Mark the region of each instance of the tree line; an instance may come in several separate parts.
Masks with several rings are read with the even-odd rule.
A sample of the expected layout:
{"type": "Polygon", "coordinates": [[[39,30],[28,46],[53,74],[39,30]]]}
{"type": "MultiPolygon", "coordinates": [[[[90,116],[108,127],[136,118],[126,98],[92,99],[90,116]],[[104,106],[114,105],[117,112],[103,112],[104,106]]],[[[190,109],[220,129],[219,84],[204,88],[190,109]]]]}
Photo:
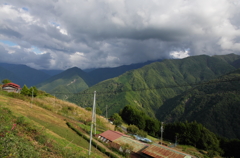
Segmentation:
{"type": "MultiPolygon", "coordinates": [[[[186,122],[164,123],[164,133],[163,135],[165,140],[168,140],[174,142],[177,140],[178,143],[186,145],[191,145],[199,149],[206,150],[209,157],[213,157],[216,155],[221,155],[227,157],[237,157],[240,155],[240,151],[237,149],[240,145],[240,140],[236,139],[231,140],[218,136],[209,130],[201,124],[196,122],[197,121],[192,122],[184,121],[186,122]]],[[[147,132],[148,134],[159,138],[161,134],[160,127],[161,129],[161,122],[158,120],[147,115],[142,111],[133,106],[127,105],[121,110],[119,114],[124,122],[130,125],[128,131],[133,131],[137,130],[136,127],[147,132]]]]}
{"type": "Polygon", "coordinates": [[[127,105],[120,111],[120,115],[125,122],[130,125],[130,124],[135,125],[141,130],[142,130],[146,131],[149,135],[156,136],[159,134],[160,124],[160,123],[157,119],[150,117],[143,112],[144,111],[139,110],[135,107],[128,105],[127,105]]]}

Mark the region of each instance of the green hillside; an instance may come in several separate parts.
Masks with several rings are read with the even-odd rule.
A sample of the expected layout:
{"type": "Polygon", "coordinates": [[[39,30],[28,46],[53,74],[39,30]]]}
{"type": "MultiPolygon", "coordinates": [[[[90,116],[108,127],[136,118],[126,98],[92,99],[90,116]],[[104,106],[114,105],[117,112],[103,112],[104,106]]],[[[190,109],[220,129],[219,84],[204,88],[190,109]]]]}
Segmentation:
{"type": "MultiPolygon", "coordinates": [[[[88,157],[89,141],[89,132],[85,132],[82,127],[86,124],[80,123],[91,119],[91,112],[77,106],[71,103],[50,97],[40,95],[31,100],[31,97],[25,96],[21,94],[11,93],[0,91],[0,144],[0,157],[47,157],[51,158],[88,157]],[[70,128],[68,124],[70,124],[81,131],[81,136],[70,128]]],[[[103,132],[109,128],[113,129],[106,120],[101,117],[97,116],[97,121],[98,125],[97,132],[103,132]]],[[[92,146],[92,150],[91,157],[101,158],[109,156],[100,151],[99,143],[94,138],[93,142],[97,142],[98,147],[92,146]]],[[[106,148],[106,151],[113,152],[108,149],[106,148]]]]}
{"type": "MultiPolygon", "coordinates": [[[[95,138],[92,139],[92,151],[90,156],[88,156],[89,138],[91,116],[91,112],[86,110],[71,103],[54,98],[40,91],[37,96],[32,100],[30,96],[25,96],[21,94],[11,93],[0,91],[0,123],[1,121],[0,130],[0,157],[38,157],[61,158],[78,157],[76,158],[91,157],[98,158],[111,157],[115,158],[120,157],[126,157],[117,152],[101,141],[99,141],[95,138]]],[[[195,155],[200,157],[204,157],[208,151],[203,151],[192,146],[178,145],[176,150],[195,155]]],[[[105,118],[97,115],[96,121],[97,121],[96,133],[101,133],[109,129],[113,130],[114,126],[108,122],[105,118]]],[[[160,142],[158,138],[148,137],[156,143],[160,142]]],[[[169,144],[169,142],[164,140],[165,143],[169,144]]]]}
{"type": "Polygon", "coordinates": [[[203,84],[191,89],[184,93],[180,95],[165,102],[159,109],[157,113],[158,118],[165,122],[184,121],[186,120],[191,121],[195,121],[201,123],[213,132],[222,136],[229,138],[240,138],[240,116],[239,118],[240,108],[239,104],[240,102],[240,68],[238,70],[214,80],[210,81],[209,84],[203,84]],[[221,82],[226,81],[228,82],[221,82]]]}
{"type": "MultiPolygon", "coordinates": [[[[119,111],[126,105],[133,105],[143,110],[151,116],[155,116],[155,114],[164,103],[166,101],[178,95],[191,88],[193,84],[199,83],[203,81],[207,81],[216,78],[221,75],[225,74],[236,69],[236,68],[224,60],[215,57],[211,57],[205,55],[195,56],[182,59],[165,60],[161,62],[156,62],[135,70],[129,71],[115,78],[106,80],[95,85],[86,90],[80,95],[76,95],[68,99],[68,100],[73,102],[80,106],[84,107],[92,105],[92,95],[94,91],[97,90],[97,104],[104,113],[106,105],[108,105],[108,111],[109,115],[119,111]]],[[[234,61],[235,55],[224,56],[234,61]]]]}
{"type": "Polygon", "coordinates": [[[236,68],[240,68],[240,56],[235,54],[230,54],[228,55],[215,55],[214,57],[222,60],[223,61],[224,61],[230,64],[236,68]]]}
{"type": "Polygon", "coordinates": [[[81,69],[75,67],[70,69],[69,69],[59,74],[52,77],[46,81],[36,86],[41,90],[43,90],[49,93],[53,94],[57,97],[63,99],[67,99],[71,94],[72,93],[76,93],[80,91],[82,91],[88,88],[92,83],[92,81],[88,75],[88,74],[81,70],[81,69]]]}
{"type": "MultiPolygon", "coordinates": [[[[129,65],[125,65],[117,67],[109,68],[100,68],[93,70],[88,73],[92,78],[94,82],[94,84],[96,84],[102,81],[112,78],[116,77],[126,72],[131,70],[140,68],[151,63],[156,62],[157,61],[148,61],[148,62],[133,64],[129,65]]],[[[158,61],[160,61],[159,59],[158,61]]]]}

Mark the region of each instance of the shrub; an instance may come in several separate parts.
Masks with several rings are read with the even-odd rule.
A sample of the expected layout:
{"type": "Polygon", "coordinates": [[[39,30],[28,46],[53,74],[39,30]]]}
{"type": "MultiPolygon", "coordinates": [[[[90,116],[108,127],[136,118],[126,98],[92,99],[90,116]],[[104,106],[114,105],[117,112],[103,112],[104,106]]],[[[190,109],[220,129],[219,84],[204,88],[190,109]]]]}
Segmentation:
{"type": "Polygon", "coordinates": [[[147,132],[143,131],[144,130],[140,130],[137,132],[137,136],[138,135],[142,137],[147,137],[147,132]]]}
{"type": "Polygon", "coordinates": [[[67,109],[70,111],[74,111],[74,107],[72,106],[67,106],[67,109]]]}
{"type": "Polygon", "coordinates": [[[127,132],[132,134],[136,134],[139,130],[139,128],[135,125],[129,125],[127,128],[127,132]]]}
{"type": "Polygon", "coordinates": [[[26,119],[22,116],[20,117],[18,117],[16,121],[17,124],[22,125],[24,124],[25,120],[26,119]]]}

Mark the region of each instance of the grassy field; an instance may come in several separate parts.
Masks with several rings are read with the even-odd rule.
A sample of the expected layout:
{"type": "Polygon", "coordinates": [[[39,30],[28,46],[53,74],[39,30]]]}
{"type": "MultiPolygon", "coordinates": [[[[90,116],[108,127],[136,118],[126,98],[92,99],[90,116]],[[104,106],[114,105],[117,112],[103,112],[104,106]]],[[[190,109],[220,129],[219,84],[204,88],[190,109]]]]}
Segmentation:
{"type": "MultiPolygon", "coordinates": [[[[71,103],[56,99],[53,97],[46,97],[34,98],[33,103],[30,102],[32,98],[24,98],[18,99],[8,96],[0,91],[0,108],[6,108],[10,110],[13,115],[20,118],[24,116],[24,120],[30,125],[37,129],[38,132],[44,134],[37,137],[39,141],[45,140],[45,145],[48,147],[41,145],[43,144],[36,143],[35,137],[32,138],[26,134],[25,134],[28,139],[34,147],[37,150],[41,151],[41,154],[46,155],[44,157],[88,157],[89,142],[84,139],[66,125],[67,121],[73,124],[84,133],[88,136],[90,129],[91,112],[86,110],[71,103]]],[[[201,151],[191,146],[178,145],[175,149],[188,153],[197,157],[203,157],[205,151],[201,151]]],[[[100,133],[104,131],[109,129],[113,130],[114,126],[101,116],[97,116],[97,133],[100,133]]],[[[91,157],[97,157],[95,158],[105,157],[109,157],[93,147],[92,148],[91,157]]],[[[153,142],[158,143],[160,139],[149,136],[147,138],[152,140],[153,142]]],[[[2,126],[0,126],[0,136],[5,130],[1,131],[2,126]]],[[[13,119],[10,123],[16,122],[16,119],[13,119]]],[[[164,141],[165,144],[171,144],[167,141],[164,141]]],[[[129,125],[125,124],[123,125],[126,127],[129,125]]],[[[0,153],[1,151],[1,143],[0,145],[0,153]]],[[[11,125],[9,125],[8,130],[9,130],[11,125]]],[[[27,133],[29,131],[24,131],[27,133]]]]}
{"type": "MultiPolygon", "coordinates": [[[[10,97],[0,94],[0,107],[9,109],[15,117],[20,117],[24,116],[24,120],[26,120],[30,125],[35,126],[46,136],[49,142],[53,142],[60,153],[53,155],[53,157],[76,157],[76,155],[84,157],[88,157],[88,152],[89,144],[86,140],[79,136],[66,125],[67,120],[69,122],[80,123],[77,121],[85,121],[90,120],[91,114],[90,112],[73,104],[66,102],[53,98],[48,97],[34,98],[33,103],[10,97]]],[[[96,149],[96,148],[92,147],[92,152],[91,157],[108,157],[96,149]]],[[[109,127],[107,121],[99,116],[98,118],[101,123],[101,126],[105,127],[109,127]]],[[[37,148],[37,146],[34,147],[37,148]]]]}

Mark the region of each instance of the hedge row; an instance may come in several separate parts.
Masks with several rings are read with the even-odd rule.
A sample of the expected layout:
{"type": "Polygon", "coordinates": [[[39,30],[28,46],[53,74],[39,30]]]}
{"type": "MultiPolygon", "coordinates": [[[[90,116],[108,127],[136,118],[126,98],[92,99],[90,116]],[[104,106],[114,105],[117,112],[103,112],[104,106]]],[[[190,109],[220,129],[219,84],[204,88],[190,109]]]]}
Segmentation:
{"type": "MultiPolygon", "coordinates": [[[[96,140],[95,142],[92,138],[92,145],[100,151],[105,154],[111,158],[117,158],[119,157],[114,154],[105,150],[103,147],[97,145],[96,140]]],[[[67,124],[66,122],[67,126],[77,133],[77,134],[85,139],[85,140],[90,141],[90,139],[84,134],[75,128],[73,127],[71,123],[67,122],[67,124]]]]}

